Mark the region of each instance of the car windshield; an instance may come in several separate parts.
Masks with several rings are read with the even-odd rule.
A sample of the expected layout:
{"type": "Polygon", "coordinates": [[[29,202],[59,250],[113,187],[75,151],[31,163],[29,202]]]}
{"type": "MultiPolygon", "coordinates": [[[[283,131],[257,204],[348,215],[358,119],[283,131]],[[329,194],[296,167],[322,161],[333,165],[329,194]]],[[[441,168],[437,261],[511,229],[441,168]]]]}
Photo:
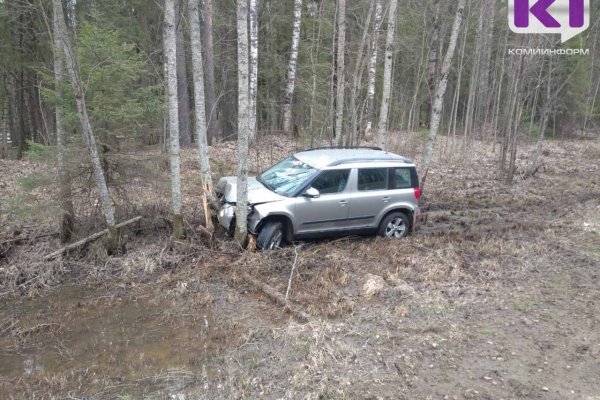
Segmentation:
{"type": "Polygon", "coordinates": [[[281,195],[288,196],[293,196],[317,171],[316,169],[294,157],[290,157],[274,166],[258,177],[258,181],[271,190],[281,195]]]}

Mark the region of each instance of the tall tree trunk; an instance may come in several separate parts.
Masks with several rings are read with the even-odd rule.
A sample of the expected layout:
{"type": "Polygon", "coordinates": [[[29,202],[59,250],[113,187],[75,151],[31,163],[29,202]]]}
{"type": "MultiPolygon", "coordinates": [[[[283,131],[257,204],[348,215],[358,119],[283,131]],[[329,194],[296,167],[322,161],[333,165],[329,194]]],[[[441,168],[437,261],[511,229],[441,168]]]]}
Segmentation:
{"type": "Polygon", "coordinates": [[[378,145],[385,150],[386,147],[388,124],[392,84],[392,77],[394,53],[394,44],[396,25],[398,0],[391,0],[388,18],[388,23],[385,58],[381,108],[378,126],[378,145]]]}
{"type": "Polygon", "coordinates": [[[433,6],[434,8],[434,14],[433,27],[429,51],[427,76],[428,92],[425,105],[421,117],[422,124],[427,128],[429,128],[433,100],[435,93],[435,88],[438,69],[439,55],[438,51],[440,31],[440,0],[434,0],[433,6]]]}
{"type": "Polygon", "coordinates": [[[465,4],[466,0],[459,0],[459,2],[454,21],[449,44],[442,66],[441,74],[433,104],[430,126],[430,132],[429,137],[426,143],[423,158],[423,169],[421,186],[424,188],[431,162],[433,157],[443,106],[444,99],[447,87],[448,76],[454,55],[458,37],[460,31],[465,4]]]}
{"type": "Polygon", "coordinates": [[[483,0],[485,4],[483,28],[483,35],[482,39],[484,39],[479,78],[476,122],[487,124],[490,112],[491,101],[490,94],[494,95],[490,86],[490,74],[494,32],[494,28],[496,12],[495,0],[483,0]]]}
{"type": "Polygon", "coordinates": [[[1,154],[0,158],[8,158],[8,131],[9,133],[8,124],[8,113],[7,108],[5,104],[0,104],[1,107],[0,112],[0,131],[2,148],[1,149],[1,154]]]}
{"type": "Polygon", "coordinates": [[[259,56],[258,52],[259,40],[259,22],[257,4],[257,0],[249,0],[250,36],[250,59],[249,96],[249,140],[252,141],[256,138],[257,128],[257,100],[258,78],[258,66],[259,56]]]}
{"type": "Polygon", "coordinates": [[[192,130],[189,87],[184,34],[185,29],[184,7],[183,0],[175,0],[176,30],[176,53],[177,61],[176,65],[177,69],[178,96],[179,130],[180,145],[186,147],[191,145],[192,141],[192,130]]]}
{"type": "Polygon", "coordinates": [[[22,117],[24,113],[22,110],[22,92],[18,86],[18,80],[15,72],[9,71],[6,77],[6,86],[8,102],[8,117],[12,146],[16,148],[16,158],[21,160],[25,147],[25,134],[23,118],[22,117]]]}
{"type": "Polygon", "coordinates": [[[212,0],[202,0],[203,7],[202,11],[203,19],[203,36],[202,34],[204,57],[204,67],[206,87],[206,112],[208,116],[208,135],[209,143],[213,144],[223,136],[219,131],[217,123],[218,109],[215,84],[214,61],[213,34],[213,11],[212,0]]]}
{"type": "Polygon", "coordinates": [[[376,5],[374,25],[371,43],[371,51],[368,70],[369,79],[367,99],[367,113],[366,118],[367,122],[365,130],[365,139],[370,141],[372,133],[372,122],[375,106],[376,69],[379,43],[379,37],[383,16],[383,0],[376,0],[376,5]]]}
{"type": "Polygon", "coordinates": [[[176,11],[174,0],[165,0],[164,14],[165,16],[165,42],[166,76],[169,100],[170,165],[171,175],[171,180],[173,235],[174,239],[181,239],[184,235],[184,231],[182,209],[182,199],[180,169],[179,104],[178,88],[177,45],[176,11]]]}
{"type": "Polygon", "coordinates": [[[365,46],[367,46],[367,42],[370,24],[373,17],[373,13],[376,7],[376,3],[372,2],[366,18],[361,39],[361,40],[357,54],[353,76],[353,81],[350,98],[351,126],[348,133],[347,144],[351,146],[353,143],[355,136],[357,144],[359,141],[359,135],[358,131],[360,110],[356,106],[357,94],[361,86],[364,69],[364,60],[363,55],[367,55],[368,52],[365,51],[365,46]]]}
{"type": "Polygon", "coordinates": [[[249,115],[249,86],[248,23],[248,4],[247,0],[237,0],[237,22],[238,44],[238,148],[237,191],[236,223],[235,238],[241,246],[245,246],[247,239],[247,209],[248,205],[247,196],[248,187],[247,183],[248,177],[248,170],[247,166],[248,162],[249,144],[248,131],[249,115]]]}
{"type": "Polygon", "coordinates": [[[540,122],[540,129],[539,136],[530,166],[526,172],[525,177],[533,176],[540,167],[540,159],[543,151],[543,147],[545,139],[545,135],[552,107],[552,78],[553,70],[552,59],[550,59],[546,83],[546,94],[540,122]]]}
{"type": "Polygon", "coordinates": [[[336,109],[335,136],[335,141],[336,145],[341,145],[343,140],[343,123],[344,111],[345,89],[345,51],[346,29],[346,0],[337,0],[338,7],[337,28],[337,33],[338,37],[337,42],[337,56],[336,60],[337,64],[337,70],[336,74],[337,78],[336,109]]]}
{"type": "Polygon", "coordinates": [[[95,139],[87,111],[83,88],[78,72],[75,55],[69,39],[66,26],[62,7],[61,0],[53,0],[53,8],[57,19],[59,31],[59,39],[62,45],[62,49],[65,55],[67,68],[69,73],[74,91],[84,142],[90,153],[91,161],[96,182],[99,192],[101,206],[109,231],[109,241],[107,241],[107,250],[113,251],[116,247],[117,232],[115,226],[115,220],[113,207],[97,148],[95,139]]]}
{"type": "MultiPolygon", "coordinates": [[[[206,121],[205,90],[203,64],[200,20],[199,17],[199,0],[188,0],[188,4],[192,57],[193,78],[194,84],[195,118],[196,137],[199,153],[201,173],[203,184],[203,188],[209,192],[204,195],[206,205],[206,196],[212,196],[213,188],[208,150],[208,143],[206,121]]],[[[205,214],[207,228],[212,231],[213,229],[211,218],[208,207],[205,207],[205,214]]]]}
{"type": "Polygon", "coordinates": [[[61,219],[60,224],[60,235],[61,243],[65,244],[70,241],[73,232],[75,215],[72,200],[72,188],[67,166],[66,153],[66,141],[62,116],[63,96],[62,87],[64,70],[60,29],[60,22],[59,17],[63,11],[60,7],[56,7],[59,2],[55,1],[53,5],[53,48],[55,87],[56,104],[55,117],[56,137],[58,152],[57,160],[58,162],[58,178],[60,189],[61,219]]]}
{"type": "Polygon", "coordinates": [[[285,96],[283,100],[283,127],[285,134],[290,134],[292,127],[292,110],[293,98],[295,87],[296,72],[300,39],[301,22],[302,12],[302,0],[295,0],[294,11],[294,18],[292,40],[292,44],[289,63],[287,71],[287,82],[285,92],[285,96]]]}
{"type": "Polygon", "coordinates": [[[475,52],[472,65],[467,102],[467,106],[465,114],[463,150],[463,156],[467,155],[469,146],[469,142],[472,138],[474,132],[475,120],[476,97],[478,92],[478,90],[481,61],[483,46],[484,9],[485,5],[482,0],[478,21],[477,33],[475,38],[476,44],[475,52]]]}

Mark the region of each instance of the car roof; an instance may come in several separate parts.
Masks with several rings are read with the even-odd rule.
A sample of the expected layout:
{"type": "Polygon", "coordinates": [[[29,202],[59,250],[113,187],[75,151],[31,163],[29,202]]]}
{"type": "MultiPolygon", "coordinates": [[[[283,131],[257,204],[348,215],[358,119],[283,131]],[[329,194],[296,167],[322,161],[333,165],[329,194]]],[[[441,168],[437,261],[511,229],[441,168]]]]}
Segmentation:
{"type": "Polygon", "coordinates": [[[294,154],[296,158],[305,163],[310,165],[315,168],[320,169],[347,164],[385,162],[393,162],[405,164],[412,164],[412,160],[406,158],[377,148],[326,148],[322,149],[314,149],[294,154]]]}

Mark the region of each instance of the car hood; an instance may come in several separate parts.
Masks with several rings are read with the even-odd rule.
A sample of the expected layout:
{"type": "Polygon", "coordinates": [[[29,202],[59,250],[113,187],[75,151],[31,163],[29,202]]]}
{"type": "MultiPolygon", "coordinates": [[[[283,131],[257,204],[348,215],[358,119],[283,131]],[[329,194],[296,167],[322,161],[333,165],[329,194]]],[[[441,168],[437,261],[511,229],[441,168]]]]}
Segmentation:
{"type": "MultiPolygon", "coordinates": [[[[248,204],[253,205],[284,200],[286,197],[280,195],[268,189],[257,180],[256,177],[248,177],[248,204]]],[[[225,177],[220,179],[217,185],[217,191],[223,193],[225,198],[225,201],[229,203],[237,203],[237,177],[225,177]]]]}

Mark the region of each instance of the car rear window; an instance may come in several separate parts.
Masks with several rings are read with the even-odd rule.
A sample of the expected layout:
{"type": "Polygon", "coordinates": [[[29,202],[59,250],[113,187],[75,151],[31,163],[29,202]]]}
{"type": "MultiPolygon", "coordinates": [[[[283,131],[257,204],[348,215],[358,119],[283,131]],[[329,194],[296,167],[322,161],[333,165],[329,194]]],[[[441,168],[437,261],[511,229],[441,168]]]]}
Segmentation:
{"type": "Polygon", "coordinates": [[[361,191],[384,190],[388,188],[388,168],[378,168],[376,169],[359,169],[358,174],[358,190],[361,191]]]}
{"type": "Polygon", "coordinates": [[[389,187],[391,190],[413,188],[413,174],[410,168],[390,168],[390,183],[389,187]]]}

